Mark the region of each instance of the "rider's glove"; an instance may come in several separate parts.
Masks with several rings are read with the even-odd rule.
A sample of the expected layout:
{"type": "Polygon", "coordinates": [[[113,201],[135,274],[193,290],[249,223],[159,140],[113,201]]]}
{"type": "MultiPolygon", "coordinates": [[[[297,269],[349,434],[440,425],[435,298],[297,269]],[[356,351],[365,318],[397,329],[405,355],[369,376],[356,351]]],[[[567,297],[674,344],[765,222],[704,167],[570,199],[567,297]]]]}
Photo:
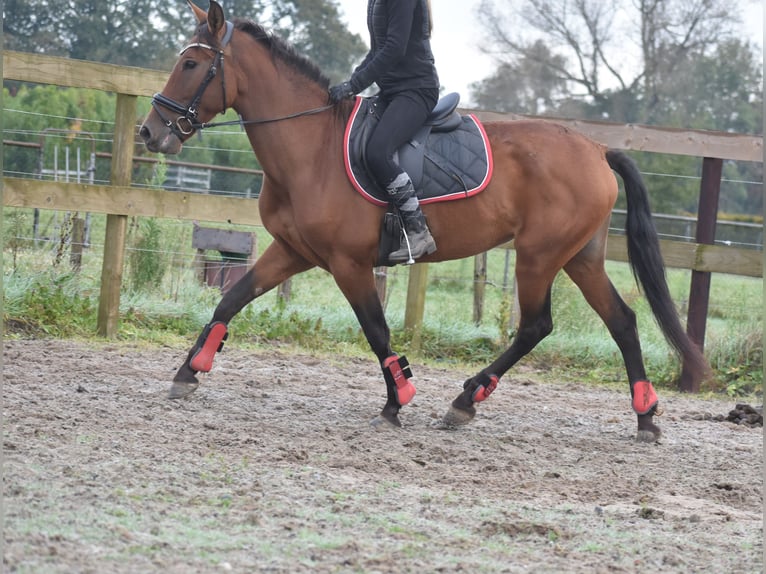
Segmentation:
{"type": "Polygon", "coordinates": [[[331,103],[337,103],[343,100],[343,99],[353,97],[356,93],[348,80],[339,84],[329,88],[329,98],[331,103]]]}

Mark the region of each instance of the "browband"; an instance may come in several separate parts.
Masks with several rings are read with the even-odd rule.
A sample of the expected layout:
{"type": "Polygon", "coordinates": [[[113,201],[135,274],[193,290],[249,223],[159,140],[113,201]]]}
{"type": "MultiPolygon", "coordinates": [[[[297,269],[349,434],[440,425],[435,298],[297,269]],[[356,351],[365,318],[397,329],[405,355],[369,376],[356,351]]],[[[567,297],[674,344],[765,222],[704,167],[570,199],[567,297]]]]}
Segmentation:
{"type": "Polygon", "coordinates": [[[233,34],[234,26],[232,22],[228,21],[226,23],[226,31],[221,43],[221,48],[219,49],[207,44],[199,42],[195,42],[187,45],[179,51],[179,56],[184,54],[189,48],[198,47],[218,52],[222,51],[229,43],[233,34]]]}

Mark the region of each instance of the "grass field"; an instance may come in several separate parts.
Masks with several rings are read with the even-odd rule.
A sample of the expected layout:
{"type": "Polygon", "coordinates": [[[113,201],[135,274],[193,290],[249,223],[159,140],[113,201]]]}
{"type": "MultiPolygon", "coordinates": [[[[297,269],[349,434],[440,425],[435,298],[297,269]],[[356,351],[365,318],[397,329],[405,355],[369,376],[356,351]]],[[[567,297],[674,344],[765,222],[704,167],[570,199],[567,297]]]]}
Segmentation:
{"type": "MultiPolygon", "coordinates": [[[[120,338],[155,343],[192,341],[202,325],[208,321],[220,295],[218,290],[200,286],[195,278],[190,224],[169,222],[147,227],[146,220],[131,222],[121,310],[120,338]]],[[[94,337],[98,302],[101,262],[100,246],[95,243],[84,255],[82,271],[73,274],[56,240],[34,247],[29,239],[29,210],[10,210],[6,215],[4,292],[6,329],[9,334],[87,338],[94,337]]],[[[473,258],[431,265],[419,361],[484,365],[501,351],[512,332],[507,330],[513,284],[513,250],[507,263],[504,250],[493,250],[489,255],[483,320],[478,325],[473,322],[473,258]]],[[[251,304],[232,322],[230,344],[260,346],[278,342],[313,351],[362,356],[370,353],[354,316],[329,274],[318,269],[293,278],[290,302],[284,303],[272,292],[251,304]]],[[[757,392],[762,388],[763,280],[718,274],[712,280],[705,351],[717,375],[707,389],[737,395],[757,392]]],[[[576,287],[563,273],[559,275],[553,289],[554,331],[523,361],[552,372],[554,377],[599,381],[623,381],[624,373],[620,354],[597,315],[590,309],[576,287]]],[[[608,262],[608,271],[619,292],[636,313],[649,375],[657,385],[674,386],[681,367],[660,333],[626,263],[608,262]]],[[[410,355],[408,334],[402,329],[409,269],[397,266],[388,270],[386,312],[397,349],[410,355]]],[[[667,278],[680,314],[684,318],[690,283],[690,271],[669,269],[667,278]]],[[[259,251],[268,245],[269,237],[258,229],[259,251]]],[[[99,237],[100,217],[95,216],[93,237],[99,237]]]]}

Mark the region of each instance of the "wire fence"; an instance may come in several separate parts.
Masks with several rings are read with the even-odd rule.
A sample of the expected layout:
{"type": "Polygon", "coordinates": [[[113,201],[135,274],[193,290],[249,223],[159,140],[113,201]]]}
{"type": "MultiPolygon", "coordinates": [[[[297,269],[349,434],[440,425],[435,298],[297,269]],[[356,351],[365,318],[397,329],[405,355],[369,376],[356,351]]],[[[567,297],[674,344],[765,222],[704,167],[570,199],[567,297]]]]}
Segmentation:
{"type": "MultiPolygon", "coordinates": [[[[131,274],[130,262],[135,254],[155,256],[162,261],[169,277],[187,277],[186,281],[195,282],[194,277],[202,277],[210,261],[222,261],[216,252],[205,251],[206,260],[197,256],[196,250],[192,246],[192,223],[172,220],[163,220],[163,245],[159,248],[149,248],[137,246],[133,236],[126,245],[127,274],[131,274]]],[[[447,265],[432,265],[429,274],[429,284],[449,285],[452,291],[463,293],[470,298],[475,286],[481,282],[498,300],[505,298],[512,289],[514,280],[513,271],[514,255],[512,250],[498,251],[489,253],[490,259],[485,277],[479,278],[474,277],[473,257],[447,265]]],[[[35,264],[42,272],[56,265],[63,266],[61,254],[62,246],[60,237],[37,238],[28,234],[12,234],[13,239],[21,244],[20,250],[28,250],[34,244],[35,264]]],[[[719,296],[710,301],[710,313],[714,316],[731,316],[742,312],[742,304],[719,296]]],[[[92,261],[91,268],[95,269],[99,267],[104,247],[103,243],[97,240],[87,245],[82,258],[92,261]]],[[[408,278],[408,268],[398,266],[385,269],[386,280],[393,285],[406,285],[408,278]]],[[[227,268],[247,268],[249,264],[245,261],[226,261],[227,268]]],[[[238,230],[264,234],[256,227],[238,226],[238,230]]],[[[675,301],[682,310],[687,303],[684,295],[675,301]]],[[[491,305],[486,310],[485,317],[490,318],[497,312],[491,305]]],[[[668,270],[686,276],[691,272],[687,270],[668,270]]],[[[292,279],[297,286],[304,280],[301,275],[292,279]]],[[[267,242],[263,241],[259,243],[259,253],[267,246],[267,242]]],[[[6,257],[6,269],[11,265],[12,258],[6,257]]],[[[755,279],[737,278],[744,281],[759,281],[755,279]]],[[[615,267],[627,264],[614,262],[615,267]]],[[[314,273],[324,274],[320,269],[314,273]]]]}

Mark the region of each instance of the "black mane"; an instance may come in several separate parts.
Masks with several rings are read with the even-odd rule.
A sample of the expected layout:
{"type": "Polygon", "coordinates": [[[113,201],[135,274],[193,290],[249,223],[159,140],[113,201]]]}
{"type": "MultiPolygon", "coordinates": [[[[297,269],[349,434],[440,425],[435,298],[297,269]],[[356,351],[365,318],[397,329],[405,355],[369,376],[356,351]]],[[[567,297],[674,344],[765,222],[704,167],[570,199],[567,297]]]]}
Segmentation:
{"type": "Polygon", "coordinates": [[[235,19],[234,24],[236,29],[246,32],[269,50],[273,57],[277,58],[324,88],[329,87],[329,78],[325,76],[317,65],[307,57],[299,52],[290,44],[279,36],[267,31],[260,25],[251,20],[243,19],[235,19]]]}

